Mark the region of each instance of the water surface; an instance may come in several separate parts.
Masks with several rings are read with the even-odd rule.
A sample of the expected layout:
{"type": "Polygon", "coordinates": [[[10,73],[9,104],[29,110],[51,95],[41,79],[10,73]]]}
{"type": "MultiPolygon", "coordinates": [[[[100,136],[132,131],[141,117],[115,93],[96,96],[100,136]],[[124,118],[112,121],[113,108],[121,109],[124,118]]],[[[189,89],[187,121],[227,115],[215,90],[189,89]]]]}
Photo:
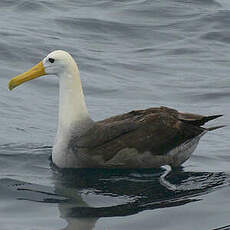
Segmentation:
{"type": "Polygon", "coordinates": [[[0,137],[0,221],[2,230],[21,229],[70,229],[95,229],[124,230],[155,229],[160,230],[229,229],[229,184],[230,178],[229,165],[230,161],[229,148],[230,127],[206,134],[193,155],[180,169],[172,171],[168,168],[145,170],[72,170],[65,172],[59,172],[52,167],[49,160],[56,131],[58,104],[58,85],[56,77],[44,77],[27,83],[12,92],[7,91],[7,85],[10,78],[30,68],[53,50],[62,49],[71,53],[78,63],[87,103],[91,116],[96,120],[135,109],[141,109],[152,106],[169,106],[182,111],[206,114],[225,114],[224,118],[214,121],[210,125],[229,124],[230,71],[230,33],[229,29],[230,17],[230,3],[225,0],[192,0],[170,0],[163,1],[153,0],[95,0],[94,2],[86,0],[41,0],[35,1],[17,0],[1,0],[0,5],[0,69],[0,122],[1,126],[0,137]]]}

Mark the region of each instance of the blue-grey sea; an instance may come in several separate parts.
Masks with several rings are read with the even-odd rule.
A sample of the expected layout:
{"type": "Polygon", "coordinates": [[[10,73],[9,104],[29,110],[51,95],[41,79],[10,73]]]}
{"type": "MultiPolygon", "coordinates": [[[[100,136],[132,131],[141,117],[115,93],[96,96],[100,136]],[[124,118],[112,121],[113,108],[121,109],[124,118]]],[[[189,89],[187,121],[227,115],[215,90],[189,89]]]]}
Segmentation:
{"type": "Polygon", "coordinates": [[[0,230],[159,230],[230,230],[230,68],[230,0],[44,0],[0,0],[0,230]],[[205,114],[224,114],[224,116],[209,125],[226,124],[227,127],[206,134],[191,158],[180,169],[172,170],[168,167],[160,169],[138,170],[71,170],[64,173],[55,170],[49,162],[53,143],[56,133],[58,105],[58,82],[55,76],[43,77],[24,84],[11,92],[7,91],[9,79],[35,65],[50,52],[58,49],[66,50],[72,54],[79,66],[88,108],[93,119],[97,120],[132,110],[165,105],[182,111],[205,114]]]}

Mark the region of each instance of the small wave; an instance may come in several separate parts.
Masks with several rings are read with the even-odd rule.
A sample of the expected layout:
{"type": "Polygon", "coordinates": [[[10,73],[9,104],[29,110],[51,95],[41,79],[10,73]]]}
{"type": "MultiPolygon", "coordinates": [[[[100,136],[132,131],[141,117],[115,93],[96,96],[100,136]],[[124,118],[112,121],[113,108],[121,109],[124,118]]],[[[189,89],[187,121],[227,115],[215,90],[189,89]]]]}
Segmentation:
{"type": "Polygon", "coordinates": [[[35,2],[27,0],[28,1],[22,1],[16,4],[15,9],[16,11],[27,12],[37,12],[42,13],[40,12],[48,11],[48,8],[41,2],[35,2]]]}
{"type": "MultiPolygon", "coordinates": [[[[41,185],[29,183],[8,178],[3,178],[5,179],[0,179],[0,188],[1,186],[0,193],[0,198],[1,200],[2,191],[9,191],[11,197],[13,196],[15,199],[20,200],[24,200],[36,202],[49,203],[58,203],[62,202],[67,201],[68,198],[66,198],[55,193],[55,189],[52,187],[41,185]]],[[[4,198],[5,196],[7,194],[4,194],[4,198]]]]}

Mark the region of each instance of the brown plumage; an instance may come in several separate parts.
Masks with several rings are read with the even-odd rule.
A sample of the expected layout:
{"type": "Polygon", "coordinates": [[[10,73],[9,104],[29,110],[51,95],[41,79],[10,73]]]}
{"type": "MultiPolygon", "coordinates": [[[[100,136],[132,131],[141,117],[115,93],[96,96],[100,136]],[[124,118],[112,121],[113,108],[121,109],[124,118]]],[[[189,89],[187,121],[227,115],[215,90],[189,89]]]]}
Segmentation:
{"type": "MultiPolygon", "coordinates": [[[[197,144],[201,136],[210,130],[200,126],[205,124],[206,122],[221,116],[223,115],[207,116],[203,116],[194,114],[182,113],[170,108],[164,107],[158,108],[151,108],[144,110],[133,111],[128,113],[116,116],[94,123],[92,127],[86,132],[78,138],[73,138],[75,143],[72,142],[70,146],[74,146],[75,150],[79,152],[84,153],[92,157],[93,161],[89,161],[89,167],[122,167],[126,168],[141,167],[158,167],[165,164],[169,164],[173,166],[177,166],[183,163],[187,158],[187,157],[179,159],[175,156],[170,158],[169,152],[177,148],[185,143],[191,142],[190,146],[186,147],[185,149],[192,147],[192,140],[197,139],[195,144],[197,144]],[[140,160],[135,159],[136,155],[147,155],[140,160]]],[[[219,126],[212,129],[216,129],[223,126],[219,126]]]]}

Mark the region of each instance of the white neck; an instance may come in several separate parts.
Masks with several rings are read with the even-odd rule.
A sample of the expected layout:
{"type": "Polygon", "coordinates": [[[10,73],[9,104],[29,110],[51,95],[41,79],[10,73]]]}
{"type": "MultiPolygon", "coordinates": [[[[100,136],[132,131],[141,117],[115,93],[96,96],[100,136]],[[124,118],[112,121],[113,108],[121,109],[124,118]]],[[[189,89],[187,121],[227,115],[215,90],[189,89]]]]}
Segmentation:
{"type": "Polygon", "coordinates": [[[80,76],[76,63],[73,60],[69,65],[64,71],[59,73],[59,108],[58,123],[58,127],[55,146],[54,147],[55,152],[60,154],[64,154],[70,140],[72,136],[76,136],[81,135],[81,133],[85,131],[86,125],[93,121],[90,118],[85,102],[81,83],[80,76]]]}
{"type": "Polygon", "coordinates": [[[52,155],[53,162],[59,167],[63,168],[66,167],[75,167],[78,163],[75,152],[74,154],[69,148],[69,145],[72,138],[76,138],[86,131],[94,122],[91,120],[85,103],[80,76],[77,65],[73,59],[69,57],[68,64],[62,70],[58,75],[59,81],[59,108],[58,127],[55,145],[54,144],[52,155]]]}
{"type": "Polygon", "coordinates": [[[77,66],[74,62],[66,71],[61,73],[59,77],[59,106],[58,129],[58,135],[62,132],[70,132],[71,128],[75,128],[83,122],[90,119],[88,111],[85,102],[81,83],[80,76],[77,66]]]}

